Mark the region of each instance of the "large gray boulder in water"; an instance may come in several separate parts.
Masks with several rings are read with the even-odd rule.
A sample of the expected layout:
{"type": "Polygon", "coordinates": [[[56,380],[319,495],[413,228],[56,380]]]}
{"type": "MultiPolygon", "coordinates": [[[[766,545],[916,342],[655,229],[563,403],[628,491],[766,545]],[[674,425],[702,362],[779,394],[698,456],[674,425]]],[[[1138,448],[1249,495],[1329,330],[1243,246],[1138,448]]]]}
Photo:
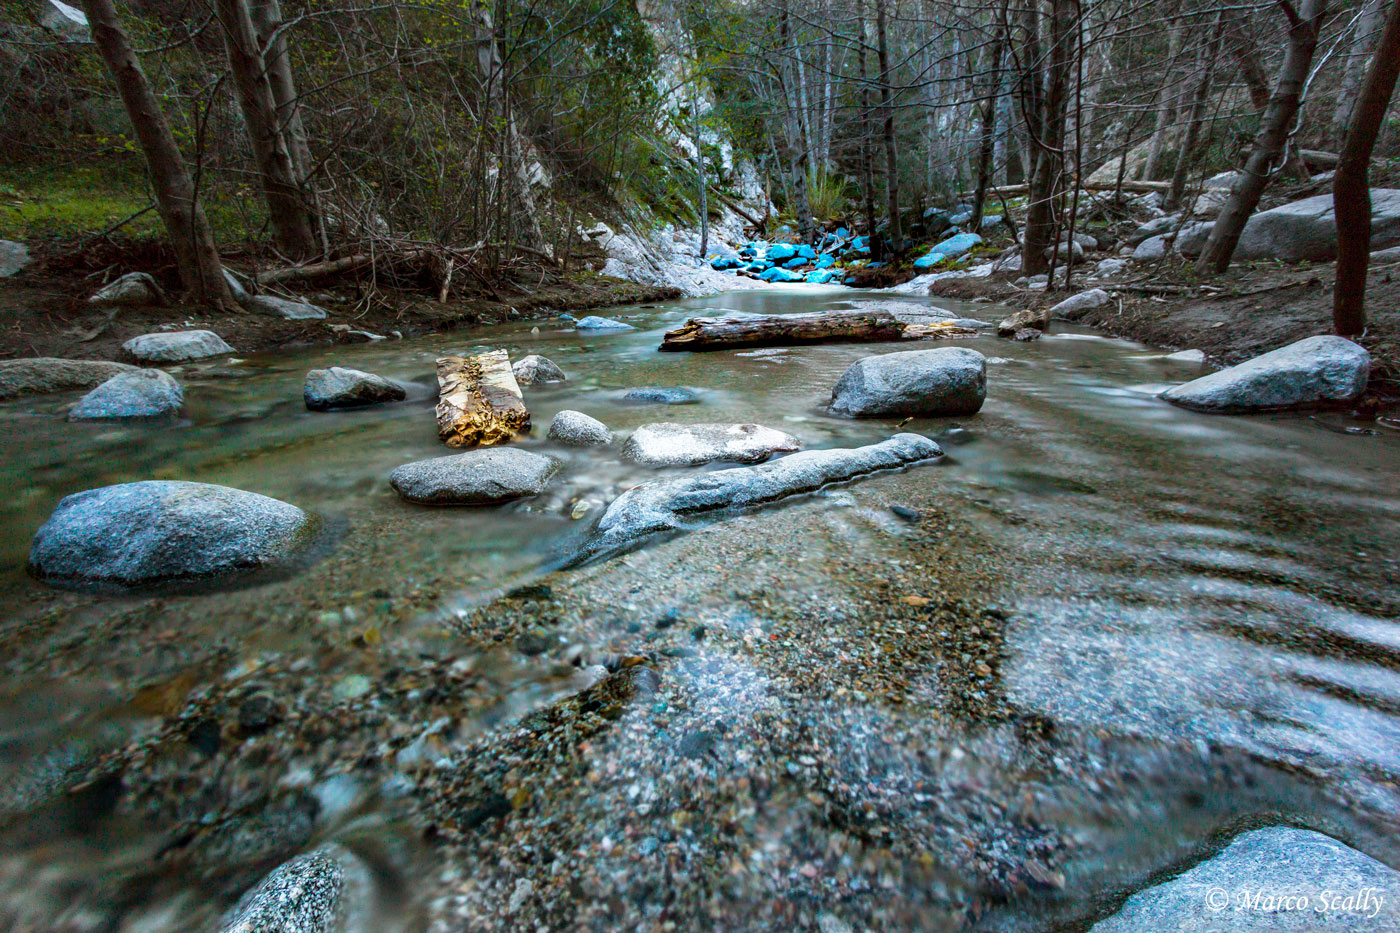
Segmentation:
{"type": "Polygon", "coordinates": [[[1400,872],[1324,834],[1276,825],[1240,835],[1218,855],[1180,875],[1130,897],[1116,914],[1094,925],[1089,933],[1160,933],[1165,930],[1201,933],[1252,933],[1265,930],[1280,933],[1310,933],[1323,930],[1341,933],[1395,933],[1400,930],[1400,872]]]}
{"type": "Polygon", "coordinates": [[[385,402],[400,401],[406,397],[406,389],[376,374],[340,367],[309,371],[305,381],[303,395],[305,404],[308,409],[315,411],[363,407],[385,402]]]}
{"type": "Polygon", "coordinates": [[[69,420],[78,421],[113,420],[169,420],[180,416],[184,405],[182,389],[177,381],[164,371],[151,369],[118,374],[92,390],[69,411],[69,420]]]}
{"type": "Polygon", "coordinates": [[[976,413],[982,407],[986,392],[986,359],[981,353],[961,346],[898,352],[863,358],[850,366],[833,388],[831,410],[838,414],[859,417],[895,415],[959,415],[976,413]]]}
{"type": "Polygon", "coordinates": [[[1246,413],[1353,401],[1360,397],[1367,387],[1370,368],[1370,355],[1363,347],[1345,338],[1334,336],[1315,336],[1267,353],[1243,363],[1166,390],[1160,397],[1173,404],[1198,411],[1213,413],[1246,413]]]}
{"type": "Polygon", "coordinates": [[[95,360],[74,360],[41,357],[0,361],[0,400],[78,389],[90,389],[121,373],[138,371],[137,367],[128,364],[95,360]]]}
{"type": "Polygon", "coordinates": [[[192,330],[188,331],[145,334],[126,341],[122,349],[137,361],[166,363],[190,361],[215,356],[234,353],[233,348],[210,330],[192,330]]]}
{"type": "Polygon", "coordinates": [[[718,460],[745,463],[761,462],[777,452],[787,452],[799,450],[802,444],[797,438],[780,431],[755,424],[701,423],[697,424],[656,423],[643,425],[636,429],[621,450],[622,458],[633,462],[655,466],[692,466],[718,460]]]}
{"type": "Polygon", "coordinates": [[[221,933],[368,933],[373,917],[374,885],[371,873],[362,860],[340,845],[330,842],[279,866],[240,899],[239,903],[225,915],[218,929],[221,933]]]}
{"type": "Polygon", "coordinates": [[[708,513],[741,511],[867,475],[941,457],[943,452],[937,443],[917,434],[901,433],[879,443],[853,449],[831,449],[800,452],[768,463],[699,474],[648,483],[627,490],[609,506],[584,549],[583,558],[603,556],[626,549],[646,535],[679,528],[693,516],[708,513]]]}
{"type": "Polygon", "coordinates": [[[97,488],[65,497],[34,537],[29,556],[29,571],[40,579],[66,585],[124,588],[189,582],[276,567],[289,559],[310,536],[311,521],[301,509],[273,498],[224,486],[180,481],[146,481],[97,488]]]}
{"type": "Polygon", "coordinates": [[[481,449],[402,465],[390,474],[391,485],[406,500],[421,504],[444,505],[486,505],[539,494],[560,466],[558,459],[515,448],[506,447],[481,449]]]}

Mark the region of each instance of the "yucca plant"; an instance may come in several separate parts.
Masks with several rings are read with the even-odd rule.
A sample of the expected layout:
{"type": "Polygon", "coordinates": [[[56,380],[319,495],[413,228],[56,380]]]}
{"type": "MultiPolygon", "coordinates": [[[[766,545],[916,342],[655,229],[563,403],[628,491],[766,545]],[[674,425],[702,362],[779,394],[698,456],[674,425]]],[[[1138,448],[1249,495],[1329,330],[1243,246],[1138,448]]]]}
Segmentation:
{"type": "Polygon", "coordinates": [[[830,174],[823,168],[818,168],[809,175],[808,186],[808,195],[811,211],[814,217],[821,221],[834,220],[844,215],[847,207],[847,184],[840,176],[830,174]]]}

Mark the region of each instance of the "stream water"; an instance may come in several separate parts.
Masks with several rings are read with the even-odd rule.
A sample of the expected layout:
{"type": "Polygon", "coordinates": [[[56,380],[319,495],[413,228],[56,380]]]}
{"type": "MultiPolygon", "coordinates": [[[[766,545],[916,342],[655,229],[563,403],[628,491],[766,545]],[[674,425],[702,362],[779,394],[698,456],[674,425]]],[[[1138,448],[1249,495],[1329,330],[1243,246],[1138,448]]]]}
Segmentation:
{"type": "MultiPolygon", "coordinates": [[[[988,403],[977,417],[907,423],[946,446],[945,460],[701,528],[602,564],[553,573],[619,491],[659,475],[606,449],[561,449],[543,438],[554,412],[578,408],[623,433],[650,421],[753,421],[797,435],[808,448],[856,446],[889,437],[894,424],[833,418],[822,408],[839,373],[875,346],[837,345],[700,354],[657,353],[662,331],[721,309],[775,314],[854,306],[877,296],[769,289],[614,312],[636,330],[583,336],[562,322],[525,322],[408,340],[290,351],[179,367],[190,416],[176,427],[113,427],[64,421],[72,397],[48,396],[0,405],[5,498],[0,503],[0,918],[16,929],[202,929],[277,860],[330,838],[358,847],[397,892],[379,928],[511,928],[528,911],[567,929],[637,878],[663,879],[680,893],[626,887],[627,925],[805,928],[825,915],[884,928],[1078,928],[1113,908],[1125,893],[1198,856],[1243,827],[1286,821],[1332,834],[1396,867],[1400,856],[1400,436],[1358,432],[1339,416],[1207,417],[1167,406],[1155,393],[1201,372],[1143,346],[1065,327],[1037,342],[961,339],[989,357],[988,403]],[[63,495],[106,484],[154,478],[214,482],[279,497],[327,519],[326,548],[290,578],[239,589],[121,598],[53,591],[25,575],[29,539],[63,495]],[[422,841],[450,793],[394,752],[428,734],[441,766],[579,688],[585,670],[616,654],[654,656],[662,698],[586,746],[608,762],[596,787],[547,793],[537,777],[531,810],[497,830],[518,844],[504,860],[422,841]],[[566,461],[544,496],[492,509],[424,509],[399,501],[386,482],[395,465],[445,454],[434,435],[434,359],[489,348],[549,356],[570,380],[525,390],[536,432],[522,444],[566,461]],[[309,413],[300,396],[306,370],[339,364],[418,384],[407,402],[358,412],[309,413]],[[235,753],[243,688],[272,693],[292,722],[343,721],[344,726],[296,733],[298,746],[235,753]],[[581,852],[576,865],[608,876],[561,907],[525,843],[581,852]],[[715,809],[764,794],[714,834],[677,827],[675,803],[638,808],[637,797],[713,793],[715,809]],[[560,599],[545,630],[498,597],[543,579],[560,599]],[[697,404],[641,406],[621,397],[632,386],[688,386],[697,404]],[[427,670],[453,672],[451,699],[425,697],[427,670]],[[280,808],[293,790],[315,801],[304,821],[280,808]],[[971,608],[978,625],[958,614],[918,616],[927,603],[971,608]],[[524,877],[535,900],[503,906],[524,877]],[[504,634],[475,632],[485,606],[504,634]],[[919,510],[922,522],[901,521],[889,505],[919,510]],[[802,721],[791,747],[776,722],[802,721]]],[[[961,315],[994,319],[1006,309],[940,302],[961,315]]]]}

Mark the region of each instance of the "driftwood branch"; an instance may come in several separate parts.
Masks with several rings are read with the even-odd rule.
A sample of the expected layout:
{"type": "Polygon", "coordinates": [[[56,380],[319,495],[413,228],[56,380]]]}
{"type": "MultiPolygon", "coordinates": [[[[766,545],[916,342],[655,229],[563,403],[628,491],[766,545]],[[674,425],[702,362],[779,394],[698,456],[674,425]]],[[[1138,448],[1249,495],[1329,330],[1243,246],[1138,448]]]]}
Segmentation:
{"type": "Polygon", "coordinates": [[[677,329],[667,332],[660,347],[661,351],[709,351],[748,347],[783,346],[831,342],[876,342],[895,341],[903,338],[905,325],[887,312],[835,312],[822,314],[744,318],[693,318],[677,329]]]}

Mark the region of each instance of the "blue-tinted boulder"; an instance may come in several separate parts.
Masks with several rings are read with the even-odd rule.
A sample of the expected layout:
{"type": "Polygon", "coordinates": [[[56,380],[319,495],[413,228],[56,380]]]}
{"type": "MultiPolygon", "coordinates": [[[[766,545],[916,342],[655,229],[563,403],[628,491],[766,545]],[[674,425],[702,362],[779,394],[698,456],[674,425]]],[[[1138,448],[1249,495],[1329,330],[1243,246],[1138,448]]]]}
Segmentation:
{"type": "Polygon", "coordinates": [[[817,258],[817,253],[812,247],[804,244],[798,247],[797,255],[809,261],[817,258]]]}
{"type": "Polygon", "coordinates": [[[956,258],[982,243],[982,237],[974,233],[961,233],[941,242],[935,246],[934,250],[942,254],[947,258],[956,258]]]}
{"type": "Polygon", "coordinates": [[[759,276],[763,280],[772,283],[792,283],[805,281],[805,277],[799,273],[794,272],[784,269],[775,267],[766,271],[759,276]]]}
{"type": "Polygon", "coordinates": [[[808,263],[808,260],[799,255],[790,259],[783,263],[783,267],[787,269],[796,269],[808,263]]]}
{"type": "Polygon", "coordinates": [[[942,253],[935,250],[916,260],[913,264],[916,269],[927,269],[936,265],[946,257],[942,253]]]}
{"type": "Polygon", "coordinates": [[[797,254],[797,248],[791,244],[777,243],[768,247],[765,257],[769,262],[782,262],[792,258],[797,254]]]}

